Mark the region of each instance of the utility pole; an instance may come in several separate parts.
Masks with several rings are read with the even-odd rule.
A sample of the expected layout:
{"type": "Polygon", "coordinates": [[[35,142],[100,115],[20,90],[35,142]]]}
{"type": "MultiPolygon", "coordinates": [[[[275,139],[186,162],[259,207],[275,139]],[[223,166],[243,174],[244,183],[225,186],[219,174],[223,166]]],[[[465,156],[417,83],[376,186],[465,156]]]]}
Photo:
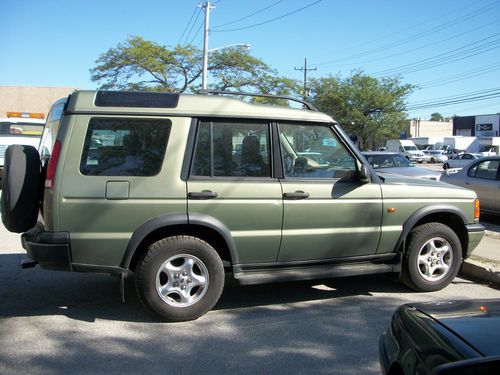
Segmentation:
{"type": "Polygon", "coordinates": [[[209,27],[209,15],[210,11],[216,7],[208,1],[203,5],[199,4],[198,6],[204,8],[205,12],[204,33],[203,61],[202,70],[202,89],[205,90],[207,89],[207,79],[208,57],[208,49],[209,27]]]}
{"type": "Polygon", "coordinates": [[[293,68],[298,71],[303,71],[304,75],[303,100],[305,101],[307,98],[307,72],[310,71],[314,71],[318,69],[316,68],[308,68],[307,65],[307,58],[305,58],[304,61],[304,67],[300,68],[293,68]]]}

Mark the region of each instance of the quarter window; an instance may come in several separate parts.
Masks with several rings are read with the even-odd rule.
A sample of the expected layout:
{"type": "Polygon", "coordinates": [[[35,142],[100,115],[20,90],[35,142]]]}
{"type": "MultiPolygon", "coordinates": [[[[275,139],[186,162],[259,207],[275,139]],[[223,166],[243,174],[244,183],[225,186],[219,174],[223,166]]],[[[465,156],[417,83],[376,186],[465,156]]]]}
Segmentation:
{"type": "Polygon", "coordinates": [[[80,165],[80,170],[83,175],[98,176],[152,176],[158,174],[162,165],[171,125],[170,120],[160,119],[138,119],[124,118],[120,119],[94,118],[89,123],[80,165]]]}
{"type": "Polygon", "coordinates": [[[279,125],[279,133],[285,177],[294,177],[315,179],[336,178],[352,179],[356,170],[356,163],[354,158],[331,128],[327,126],[313,125],[289,124],[279,125]]]}
{"type": "Polygon", "coordinates": [[[195,176],[224,177],[271,177],[269,123],[248,123],[244,121],[222,121],[218,122],[202,121],[198,129],[198,133],[191,174],[195,176]]]}

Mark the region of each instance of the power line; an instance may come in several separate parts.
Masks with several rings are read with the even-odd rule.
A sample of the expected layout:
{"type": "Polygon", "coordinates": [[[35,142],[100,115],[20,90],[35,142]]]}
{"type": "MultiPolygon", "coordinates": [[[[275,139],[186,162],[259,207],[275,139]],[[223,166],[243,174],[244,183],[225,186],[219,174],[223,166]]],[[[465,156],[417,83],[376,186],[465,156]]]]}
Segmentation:
{"type": "Polygon", "coordinates": [[[477,91],[448,97],[435,98],[413,103],[407,106],[407,110],[410,111],[429,108],[440,107],[463,103],[480,101],[487,100],[495,98],[500,98],[500,87],[498,88],[477,91]]]}
{"type": "MultiPolygon", "coordinates": [[[[188,34],[187,34],[185,38],[185,43],[183,44],[187,44],[187,40],[188,40],[196,24],[201,13],[201,8],[197,7],[196,11],[197,11],[196,17],[194,21],[193,22],[188,34]]],[[[194,38],[193,39],[194,41],[194,38]]],[[[192,41],[191,42],[192,44],[192,41]]]]}
{"type": "Polygon", "coordinates": [[[425,89],[461,81],[488,73],[496,71],[500,69],[500,60],[498,62],[484,66],[480,68],[470,70],[460,73],[440,78],[440,79],[424,82],[418,85],[421,88],[425,89]]]}
{"type": "Polygon", "coordinates": [[[317,4],[323,1],[324,0],[318,0],[305,6],[290,12],[266,21],[262,22],[252,25],[238,28],[221,30],[216,30],[215,28],[211,31],[218,32],[226,32],[237,31],[251,28],[263,25],[268,23],[273,22],[286,17],[292,15],[312,6],[317,4]]]}
{"type": "Polygon", "coordinates": [[[197,10],[198,12],[199,10],[198,6],[197,8],[196,6],[184,30],[178,42],[178,44],[180,44],[191,22],[197,10]]]}
{"type": "Polygon", "coordinates": [[[233,21],[219,25],[217,25],[212,29],[218,29],[216,28],[227,26],[241,21],[252,17],[265,11],[284,1],[285,0],[279,0],[268,6],[255,12],[243,17],[237,19],[233,21]]]}
{"type": "Polygon", "coordinates": [[[315,71],[318,69],[316,68],[308,68],[307,65],[307,58],[305,58],[304,61],[304,66],[300,68],[296,68],[295,66],[294,70],[298,71],[302,71],[303,73],[303,98],[304,102],[307,98],[307,72],[310,71],[315,71]]]}
{"type": "Polygon", "coordinates": [[[492,9],[500,4],[500,2],[496,1],[491,3],[470,13],[461,16],[427,30],[411,35],[409,37],[401,39],[383,46],[375,48],[345,57],[318,63],[315,65],[320,66],[330,65],[330,64],[364,56],[379,53],[384,51],[430,35],[460,23],[468,19],[473,18],[492,9]]]}
{"type": "Polygon", "coordinates": [[[383,76],[393,74],[399,74],[412,73],[418,71],[432,68],[453,62],[462,60],[491,50],[497,48],[496,44],[500,43],[500,38],[473,47],[475,45],[500,35],[500,33],[497,33],[455,49],[427,58],[414,62],[396,67],[375,72],[371,75],[378,76],[383,76]],[[473,48],[466,49],[469,47],[473,48]]]}

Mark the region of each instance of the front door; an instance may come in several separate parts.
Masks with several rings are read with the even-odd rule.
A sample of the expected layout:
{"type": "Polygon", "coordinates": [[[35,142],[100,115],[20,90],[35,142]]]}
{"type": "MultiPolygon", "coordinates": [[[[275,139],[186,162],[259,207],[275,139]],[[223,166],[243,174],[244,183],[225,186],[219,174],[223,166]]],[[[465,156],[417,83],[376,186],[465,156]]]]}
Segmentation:
{"type": "Polygon", "coordinates": [[[281,182],[283,191],[284,217],[281,246],[278,258],[279,262],[310,260],[323,260],[344,257],[371,255],[376,253],[381,231],[382,199],[379,183],[361,183],[356,173],[358,161],[348,149],[332,127],[325,125],[316,125],[295,123],[279,124],[279,134],[284,172],[284,178],[281,182]]]}

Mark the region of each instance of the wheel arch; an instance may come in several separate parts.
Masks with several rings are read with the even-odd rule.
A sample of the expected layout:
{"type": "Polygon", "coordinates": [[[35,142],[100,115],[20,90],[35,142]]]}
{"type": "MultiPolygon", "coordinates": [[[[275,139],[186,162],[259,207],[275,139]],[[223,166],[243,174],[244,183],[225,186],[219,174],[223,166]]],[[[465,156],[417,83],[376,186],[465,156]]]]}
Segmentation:
{"type": "Polygon", "coordinates": [[[461,210],[454,206],[448,205],[435,205],[421,208],[412,214],[403,225],[403,230],[396,244],[395,250],[403,252],[406,251],[406,240],[412,229],[423,224],[434,222],[439,222],[451,228],[457,235],[460,241],[462,248],[462,256],[465,257],[468,249],[468,235],[466,227],[467,220],[465,215],[461,210]]]}
{"type": "Polygon", "coordinates": [[[234,264],[238,261],[235,244],[228,228],[220,221],[210,216],[201,214],[172,214],[156,217],[148,221],[135,230],[128,244],[120,267],[134,271],[138,262],[146,252],[149,245],[165,237],[180,235],[189,235],[203,240],[210,244],[214,248],[221,258],[225,267],[234,264]]]}

